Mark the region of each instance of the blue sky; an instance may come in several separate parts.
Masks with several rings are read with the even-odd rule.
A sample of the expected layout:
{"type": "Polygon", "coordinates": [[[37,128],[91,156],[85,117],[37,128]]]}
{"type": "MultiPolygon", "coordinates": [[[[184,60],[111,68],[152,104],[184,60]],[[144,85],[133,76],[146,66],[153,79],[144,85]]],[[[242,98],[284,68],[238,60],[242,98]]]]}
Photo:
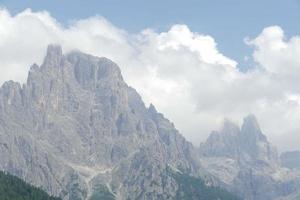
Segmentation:
{"type": "Polygon", "coordinates": [[[49,1],[33,0],[0,0],[0,4],[8,9],[12,13],[18,13],[26,8],[30,8],[34,11],[45,10],[49,11],[53,17],[65,24],[75,19],[79,19],[95,15],[99,15],[103,16],[117,26],[134,33],[148,27],[153,28],[159,31],[168,29],[172,24],[181,23],[188,25],[193,31],[211,35],[216,39],[220,51],[239,62],[242,69],[248,64],[243,62],[243,58],[251,53],[251,49],[244,44],[243,40],[246,36],[255,37],[265,27],[273,25],[278,25],[283,28],[287,36],[295,35],[299,35],[300,31],[299,21],[300,17],[300,0],[253,0],[249,1],[233,0],[188,0],[184,1],[168,0],[161,1],[161,0],[144,1],[136,0],[88,0],[84,1],[64,0],[53,0],[49,1]]]}

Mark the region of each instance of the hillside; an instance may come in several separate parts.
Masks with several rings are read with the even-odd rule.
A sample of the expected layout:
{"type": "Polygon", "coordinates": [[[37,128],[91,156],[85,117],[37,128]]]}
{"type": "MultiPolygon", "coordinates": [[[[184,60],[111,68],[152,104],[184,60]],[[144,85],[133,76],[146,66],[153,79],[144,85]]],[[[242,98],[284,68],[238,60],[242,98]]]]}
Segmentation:
{"type": "Polygon", "coordinates": [[[240,200],[240,198],[225,190],[219,187],[214,186],[210,186],[205,183],[205,181],[198,177],[194,177],[184,173],[176,172],[169,168],[166,168],[166,173],[173,177],[178,185],[178,188],[174,200],[240,200]]]}
{"type": "Polygon", "coordinates": [[[0,200],[60,200],[59,198],[51,197],[45,192],[42,190],[31,185],[27,183],[15,176],[2,172],[0,172],[0,200]]]}
{"type": "Polygon", "coordinates": [[[31,66],[26,84],[11,81],[5,82],[0,89],[0,137],[4,144],[0,146],[0,153],[2,170],[16,175],[24,180],[39,186],[49,194],[60,197],[65,200],[75,200],[100,199],[104,196],[119,199],[175,199],[179,184],[173,177],[161,176],[168,165],[185,173],[196,177],[200,176],[197,151],[176,129],[172,123],[156,110],[154,106],[146,106],[137,92],[126,84],[122,77],[120,69],[117,64],[106,58],[101,58],[75,51],[64,54],[60,46],[49,45],[43,64],[39,66],[35,64],[31,66]]]}

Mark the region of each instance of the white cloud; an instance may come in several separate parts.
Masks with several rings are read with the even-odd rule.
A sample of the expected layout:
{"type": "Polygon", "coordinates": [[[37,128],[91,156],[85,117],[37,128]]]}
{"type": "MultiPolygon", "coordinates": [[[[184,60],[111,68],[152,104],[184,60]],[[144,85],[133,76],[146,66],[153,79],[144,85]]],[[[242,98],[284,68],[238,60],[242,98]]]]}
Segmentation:
{"type": "Polygon", "coordinates": [[[288,40],[285,38],[284,31],[280,27],[276,26],[272,26],[264,29],[262,33],[256,38],[248,42],[248,44],[254,46],[255,50],[253,56],[256,62],[260,64],[267,70],[270,72],[281,75],[288,75],[288,76],[292,75],[299,70],[300,59],[296,59],[300,52],[299,45],[300,47],[300,38],[297,36],[292,38],[288,40]]]}
{"type": "Polygon", "coordinates": [[[45,53],[46,46],[50,43],[60,43],[65,51],[76,49],[99,56],[108,57],[119,64],[125,79],[128,83],[137,89],[147,103],[153,102],[159,110],[172,120],[185,137],[196,145],[204,140],[212,129],[217,129],[225,116],[239,122],[241,118],[249,113],[254,113],[258,118],[266,134],[278,145],[283,149],[300,147],[295,138],[300,130],[298,123],[300,119],[300,109],[299,78],[300,60],[296,58],[300,51],[300,40],[298,36],[289,39],[285,38],[283,30],[279,27],[268,27],[255,39],[248,39],[247,43],[254,48],[253,57],[260,67],[246,73],[238,71],[237,62],[225,56],[218,50],[216,42],[211,36],[193,32],[185,25],[174,25],[168,31],[159,33],[151,29],[147,29],[135,34],[131,34],[115,26],[105,19],[98,16],[75,21],[67,27],[60,24],[46,12],[34,12],[26,10],[14,16],[4,9],[0,9],[0,84],[9,79],[25,82],[30,65],[35,62],[41,63],[45,53]]]}
{"type": "Polygon", "coordinates": [[[269,76],[271,83],[268,88],[274,91],[274,94],[278,97],[275,99],[271,99],[265,107],[263,114],[264,118],[270,116],[270,119],[274,118],[273,121],[265,119],[264,125],[269,132],[277,133],[273,140],[277,143],[285,143],[280,145],[284,148],[300,148],[296,141],[300,138],[300,130],[299,126],[300,114],[299,100],[300,94],[300,62],[299,58],[300,52],[300,36],[294,36],[287,39],[281,27],[276,26],[272,26],[264,29],[260,35],[254,39],[246,41],[249,45],[254,47],[253,57],[256,62],[265,70],[265,74],[269,76]]]}

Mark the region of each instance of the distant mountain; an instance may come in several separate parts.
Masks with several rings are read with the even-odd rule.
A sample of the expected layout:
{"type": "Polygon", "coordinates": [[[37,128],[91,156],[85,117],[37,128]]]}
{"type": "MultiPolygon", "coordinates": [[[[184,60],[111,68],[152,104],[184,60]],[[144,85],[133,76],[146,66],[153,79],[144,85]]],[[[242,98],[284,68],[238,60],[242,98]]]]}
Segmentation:
{"type": "Polygon", "coordinates": [[[257,164],[275,167],[279,166],[279,161],[277,151],[275,147],[274,147],[268,142],[266,137],[261,131],[255,116],[251,115],[245,117],[242,127],[240,128],[233,123],[227,120],[225,122],[223,128],[220,132],[214,131],[209,137],[206,142],[200,145],[200,152],[203,156],[210,157],[226,157],[231,158],[237,160],[241,164],[257,164]]]}
{"type": "Polygon", "coordinates": [[[3,200],[60,200],[59,198],[51,197],[45,192],[44,191],[29,184],[15,176],[5,173],[0,171],[0,199],[3,200]]]}
{"type": "Polygon", "coordinates": [[[300,191],[300,173],[296,171],[291,171],[282,167],[275,147],[272,146],[268,141],[266,137],[262,132],[254,115],[250,115],[245,118],[241,128],[229,121],[225,121],[222,130],[212,132],[206,142],[200,145],[199,153],[200,155],[201,163],[209,172],[217,177],[231,190],[248,200],[263,200],[286,199],[297,199],[292,196],[300,191]]]}
{"type": "Polygon", "coordinates": [[[282,164],[282,166],[292,169],[300,169],[300,151],[292,151],[290,152],[284,152],[280,155],[280,159],[282,164]]]}
{"type": "MultiPolygon", "coordinates": [[[[4,83],[0,90],[0,169],[11,173],[43,189],[52,195],[58,196],[65,200],[106,199],[177,199],[177,193],[182,185],[177,178],[165,173],[168,167],[192,177],[202,179],[208,185],[212,186],[213,181],[207,178],[199,163],[196,149],[180,135],[171,122],[158,113],[153,105],[146,107],[138,93],[124,82],[119,67],[109,59],[96,57],[75,51],[64,55],[60,46],[50,45],[43,63],[40,67],[35,64],[30,68],[26,84],[22,84],[11,81],[4,83]]],[[[186,189],[179,193],[184,195],[186,189]]],[[[193,185],[193,189],[197,190],[197,186],[193,185]]],[[[223,199],[220,195],[218,199],[223,199]]]]}

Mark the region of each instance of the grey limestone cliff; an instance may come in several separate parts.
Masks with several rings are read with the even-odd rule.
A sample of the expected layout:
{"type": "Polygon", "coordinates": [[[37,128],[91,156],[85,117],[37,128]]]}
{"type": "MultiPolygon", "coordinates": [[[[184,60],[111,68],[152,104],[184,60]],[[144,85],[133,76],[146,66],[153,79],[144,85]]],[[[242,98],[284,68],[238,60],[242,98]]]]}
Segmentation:
{"type": "Polygon", "coordinates": [[[254,115],[250,115],[245,117],[241,128],[226,119],[223,128],[219,131],[212,132],[206,142],[200,145],[199,153],[202,165],[211,173],[220,179],[231,190],[248,200],[263,200],[286,199],[295,199],[290,196],[298,193],[300,188],[299,172],[289,170],[281,166],[281,165],[276,148],[269,143],[266,137],[262,132],[254,115]]]}
{"type": "Polygon", "coordinates": [[[289,152],[284,152],[280,155],[280,159],[283,166],[288,168],[291,169],[300,169],[300,151],[287,151],[289,152]]]}
{"type": "MultiPolygon", "coordinates": [[[[180,194],[176,192],[197,190],[199,196],[203,191],[196,186],[186,187],[185,183],[178,183],[179,178],[188,182],[203,183],[193,178],[201,177],[206,185],[215,185],[224,187],[248,200],[269,200],[278,199],[296,200],[300,194],[300,172],[282,166],[276,150],[269,142],[260,129],[254,116],[250,115],[244,119],[243,125],[239,127],[227,120],[222,130],[213,132],[207,140],[197,149],[180,135],[172,123],[168,120],[151,105],[146,107],[138,93],[124,82],[118,65],[106,58],[101,58],[74,51],[64,54],[60,46],[50,44],[42,66],[32,65],[28,74],[27,82],[23,84],[11,81],[5,82],[0,89],[0,170],[7,171],[29,182],[46,190],[49,194],[61,197],[65,200],[128,199],[162,200],[175,199],[179,196],[187,196],[193,199],[199,199],[189,194],[180,194]]],[[[209,191],[215,191],[201,185],[209,191]]]]}
{"type": "Polygon", "coordinates": [[[49,45],[44,62],[41,66],[34,64],[29,71],[27,82],[22,85],[12,81],[5,82],[0,90],[0,169],[14,174],[35,185],[40,186],[53,195],[59,196],[66,200],[87,199],[96,197],[98,193],[104,191],[117,199],[171,199],[175,194],[177,185],[173,177],[161,177],[162,172],[168,167],[180,170],[190,174],[197,174],[198,166],[193,146],[184,139],[167,119],[161,114],[157,112],[153,105],[147,108],[136,91],[124,82],[119,67],[109,59],[96,57],[75,51],[64,55],[60,46],[49,45]]]}

